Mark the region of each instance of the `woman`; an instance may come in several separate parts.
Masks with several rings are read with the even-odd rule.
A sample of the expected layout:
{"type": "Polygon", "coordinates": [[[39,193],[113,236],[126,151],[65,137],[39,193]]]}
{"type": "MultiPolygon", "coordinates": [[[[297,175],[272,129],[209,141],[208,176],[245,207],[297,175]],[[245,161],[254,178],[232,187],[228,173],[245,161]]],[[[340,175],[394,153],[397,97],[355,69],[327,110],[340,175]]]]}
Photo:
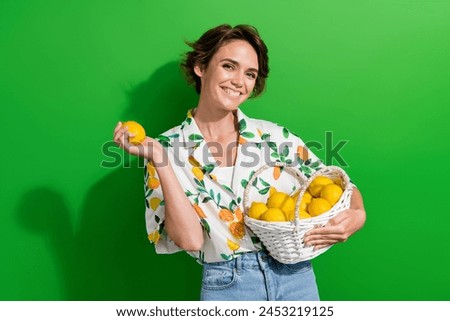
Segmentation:
{"type": "MultiPolygon", "coordinates": [[[[173,128],[154,139],[147,137],[140,147],[128,143],[129,134],[119,121],[114,132],[114,138],[117,144],[132,154],[143,157],[147,160],[146,183],[146,218],[149,240],[155,244],[158,253],[171,253],[183,250],[187,252],[203,265],[201,300],[320,300],[313,270],[309,261],[292,264],[282,264],[270,257],[256,236],[245,227],[243,219],[243,203],[244,191],[253,172],[265,164],[280,161],[290,166],[295,166],[308,175],[323,166],[319,159],[308,150],[300,138],[282,126],[266,121],[249,118],[238,108],[248,97],[255,97],[262,93],[269,70],[267,49],[255,28],[245,25],[235,26],[221,25],[208,31],[198,40],[189,45],[194,49],[187,53],[182,65],[190,82],[194,84],[199,95],[198,106],[189,111],[187,117],[180,126],[173,128]]],[[[329,222],[328,226],[311,230],[305,238],[305,244],[319,248],[344,241],[363,226],[366,218],[361,195],[355,187],[350,209],[341,213],[329,222]]],[[[252,186],[254,199],[263,198],[273,186],[280,190],[292,190],[298,187],[298,182],[281,168],[276,167],[268,171],[252,186]]]]}

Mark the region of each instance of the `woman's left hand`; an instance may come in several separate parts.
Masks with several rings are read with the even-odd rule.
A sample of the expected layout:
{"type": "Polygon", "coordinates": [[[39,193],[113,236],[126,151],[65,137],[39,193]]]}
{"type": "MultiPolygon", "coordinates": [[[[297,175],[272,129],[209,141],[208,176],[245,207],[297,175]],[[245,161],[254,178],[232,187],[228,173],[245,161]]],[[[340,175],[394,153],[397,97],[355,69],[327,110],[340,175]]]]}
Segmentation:
{"type": "Polygon", "coordinates": [[[343,211],[330,220],[324,227],[318,227],[311,230],[306,233],[304,238],[305,246],[314,246],[314,250],[317,250],[339,242],[344,242],[364,225],[366,218],[366,214],[364,209],[360,192],[355,188],[352,194],[351,204],[351,208],[343,211]]]}

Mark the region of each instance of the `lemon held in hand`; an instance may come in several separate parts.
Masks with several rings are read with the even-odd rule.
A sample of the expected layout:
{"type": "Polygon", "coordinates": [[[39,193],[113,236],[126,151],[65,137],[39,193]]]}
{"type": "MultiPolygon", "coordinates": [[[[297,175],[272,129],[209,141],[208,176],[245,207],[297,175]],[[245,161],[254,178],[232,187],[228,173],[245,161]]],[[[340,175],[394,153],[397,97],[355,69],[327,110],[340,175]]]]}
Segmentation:
{"type": "Polygon", "coordinates": [[[144,128],[138,123],[134,121],[127,121],[122,124],[122,128],[127,127],[128,127],[128,132],[134,135],[134,137],[129,137],[129,142],[133,144],[138,144],[142,143],[145,139],[146,135],[144,128]]]}

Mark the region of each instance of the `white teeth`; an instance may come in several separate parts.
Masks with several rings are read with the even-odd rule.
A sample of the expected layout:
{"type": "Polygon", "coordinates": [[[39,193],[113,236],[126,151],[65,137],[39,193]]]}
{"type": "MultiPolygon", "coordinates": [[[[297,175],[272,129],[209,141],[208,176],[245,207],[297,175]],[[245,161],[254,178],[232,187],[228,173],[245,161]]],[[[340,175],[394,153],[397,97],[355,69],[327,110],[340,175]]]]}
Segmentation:
{"type": "Polygon", "coordinates": [[[223,88],[224,91],[229,94],[233,96],[240,96],[241,93],[228,88],[223,88]]]}

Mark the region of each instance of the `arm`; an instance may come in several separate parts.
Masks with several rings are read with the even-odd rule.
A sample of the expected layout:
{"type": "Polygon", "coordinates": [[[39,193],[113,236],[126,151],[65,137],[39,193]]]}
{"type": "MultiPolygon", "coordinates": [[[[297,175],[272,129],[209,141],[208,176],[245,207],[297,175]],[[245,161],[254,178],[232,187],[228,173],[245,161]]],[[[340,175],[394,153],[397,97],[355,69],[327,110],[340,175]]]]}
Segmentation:
{"type": "Polygon", "coordinates": [[[315,228],[306,233],[304,241],[306,246],[315,246],[315,249],[319,249],[339,242],[344,242],[352,235],[360,229],[361,229],[365,222],[366,218],[366,213],[364,207],[361,193],[354,187],[351,199],[350,209],[345,210],[332,219],[323,227],[315,228]]]}
{"type": "Polygon", "coordinates": [[[178,180],[174,171],[168,159],[167,153],[159,142],[147,136],[141,145],[134,145],[129,143],[128,139],[131,135],[127,132],[127,128],[122,128],[122,124],[119,122],[116,127],[114,133],[114,141],[122,148],[131,154],[138,156],[143,157],[152,162],[156,170],[160,181],[165,203],[165,228],[169,237],[174,241],[177,246],[187,251],[197,251],[203,246],[203,231],[197,215],[178,180]]]}
{"type": "MultiPolygon", "coordinates": [[[[176,176],[171,165],[168,161],[166,156],[166,162],[162,163],[154,162],[160,180],[165,202],[165,228],[170,238],[181,248],[187,251],[199,251],[203,244],[203,231],[197,215],[176,176]]],[[[165,152],[161,145],[158,143],[161,147],[163,154],[165,152]]]]}

